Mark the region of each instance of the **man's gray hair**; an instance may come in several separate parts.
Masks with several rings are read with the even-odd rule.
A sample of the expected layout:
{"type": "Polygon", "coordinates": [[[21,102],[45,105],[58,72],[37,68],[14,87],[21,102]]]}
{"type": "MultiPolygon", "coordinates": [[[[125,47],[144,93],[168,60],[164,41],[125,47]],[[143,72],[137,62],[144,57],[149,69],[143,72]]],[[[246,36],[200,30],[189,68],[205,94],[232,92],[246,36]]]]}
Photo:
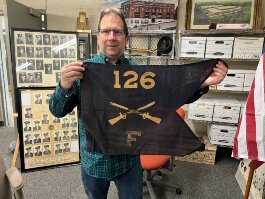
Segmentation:
{"type": "Polygon", "coordinates": [[[98,25],[98,31],[100,31],[100,26],[102,19],[105,15],[108,15],[113,14],[119,16],[121,18],[124,25],[124,32],[127,37],[128,35],[128,27],[125,21],[125,17],[123,13],[120,9],[112,7],[110,8],[108,8],[102,11],[100,17],[98,25]]]}

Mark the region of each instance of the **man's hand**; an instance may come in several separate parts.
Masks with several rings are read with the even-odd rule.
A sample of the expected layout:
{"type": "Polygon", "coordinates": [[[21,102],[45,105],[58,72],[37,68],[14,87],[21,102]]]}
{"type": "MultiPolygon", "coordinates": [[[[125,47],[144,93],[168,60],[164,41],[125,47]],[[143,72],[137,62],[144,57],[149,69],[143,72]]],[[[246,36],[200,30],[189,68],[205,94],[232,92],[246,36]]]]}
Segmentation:
{"type": "Polygon", "coordinates": [[[215,85],[221,83],[225,77],[228,71],[228,69],[222,61],[218,61],[218,63],[217,63],[215,68],[214,68],[212,73],[211,74],[205,81],[201,86],[201,87],[205,87],[211,85],[215,85]]]}
{"type": "Polygon", "coordinates": [[[73,86],[74,81],[79,80],[83,78],[83,73],[85,70],[85,68],[83,66],[83,62],[79,61],[75,62],[73,62],[69,64],[62,67],[60,71],[61,73],[60,85],[62,89],[66,92],[73,86]]]}

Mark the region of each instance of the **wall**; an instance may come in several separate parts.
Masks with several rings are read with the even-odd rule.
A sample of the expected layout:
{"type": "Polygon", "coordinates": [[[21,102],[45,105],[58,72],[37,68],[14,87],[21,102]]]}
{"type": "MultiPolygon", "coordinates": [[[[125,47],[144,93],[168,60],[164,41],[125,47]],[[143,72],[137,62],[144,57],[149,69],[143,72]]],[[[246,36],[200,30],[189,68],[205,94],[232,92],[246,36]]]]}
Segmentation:
{"type": "Polygon", "coordinates": [[[24,5],[17,2],[13,0],[7,0],[7,6],[8,22],[9,28],[33,28],[40,29],[41,27],[41,19],[33,16],[29,14],[29,8],[24,5]]]}

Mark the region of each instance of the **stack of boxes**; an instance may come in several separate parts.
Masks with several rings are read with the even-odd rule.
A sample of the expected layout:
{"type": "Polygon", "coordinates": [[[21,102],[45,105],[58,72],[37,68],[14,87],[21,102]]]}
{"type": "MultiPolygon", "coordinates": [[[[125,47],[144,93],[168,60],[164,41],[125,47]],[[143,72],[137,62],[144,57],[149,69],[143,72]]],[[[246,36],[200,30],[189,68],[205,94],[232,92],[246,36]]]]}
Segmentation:
{"type": "Polygon", "coordinates": [[[180,57],[192,58],[196,57],[197,58],[223,58],[246,59],[259,59],[262,52],[264,37],[208,37],[182,36],[180,43],[181,48],[180,49],[180,57]]]}
{"type": "Polygon", "coordinates": [[[237,127],[235,125],[238,123],[243,106],[242,105],[242,101],[236,100],[237,99],[227,97],[223,98],[221,97],[217,98],[205,97],[201,97],[200,99],[193,103],[189,105],[188,118],[189,119],[201,121],[206,121],[212,123],[208,125],[208,129],[207,133],[211,143],[226,146],[233,146],[233,142],[237,127]]]}

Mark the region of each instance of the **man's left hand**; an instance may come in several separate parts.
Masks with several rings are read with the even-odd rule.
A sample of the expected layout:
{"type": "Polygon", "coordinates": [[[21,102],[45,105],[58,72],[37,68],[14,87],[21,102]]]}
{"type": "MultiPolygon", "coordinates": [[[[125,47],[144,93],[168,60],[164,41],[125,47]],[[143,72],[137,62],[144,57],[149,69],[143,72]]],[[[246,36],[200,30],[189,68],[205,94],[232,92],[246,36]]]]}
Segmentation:
{"type": "Polygon", "coordinates": [[[201,87],[205,87],[211,85],[215,85],[221,83],[225,77],[228,71],[228,69],[222,61],[218,61],[218,63],[217,63],[215,68],[214,68],[212,73],[211,74],[205,81],[201,86],[201,87]]]}

